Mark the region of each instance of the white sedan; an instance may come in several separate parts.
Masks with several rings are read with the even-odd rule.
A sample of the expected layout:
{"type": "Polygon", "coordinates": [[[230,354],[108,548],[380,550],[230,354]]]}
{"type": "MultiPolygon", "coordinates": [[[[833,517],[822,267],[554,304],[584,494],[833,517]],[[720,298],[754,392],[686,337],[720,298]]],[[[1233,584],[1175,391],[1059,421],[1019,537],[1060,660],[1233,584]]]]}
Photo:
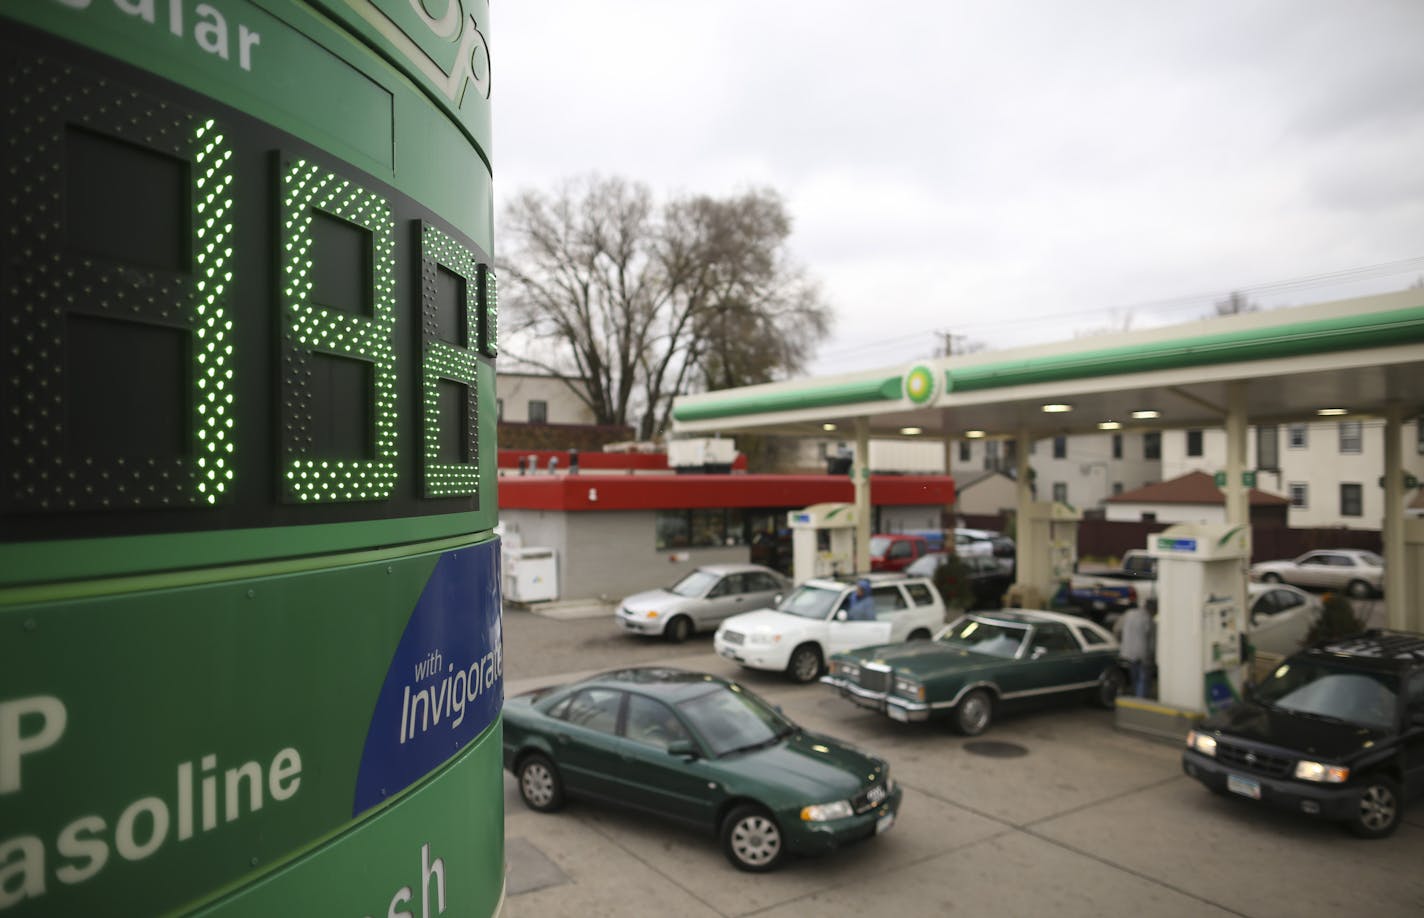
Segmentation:
{"type": "Polygon", "coordinates": [[[1259,651],[1283,656],[1287,656],[1299,650],[1312,627],[1319,618],[1322,606],[1318,598],[1295,587],[1279,584],[1253,584],[1248,585],[1250,614],[1248,625],[1249,642],[1259,651]]]}
{"type": "Polygon", "coordinates": [[[830,654],[873,644],[929,637],[944,624],[945,608],[939,593],[928,578],[893,575],[872,575],[872,594],[877,612],[875,621],[848,621],[847,610],[855,585],[833,580],[807,580],[774,609],[763,609],[729,618],[716,631],[713,645],[718,654],[747,668],[786,672],[795,682],[810,682],[817,678],[830,654]]]}
{"type": "Polygon", "coordinates": [[[1264,562],[1252,565],[1249,572],[1253,580],[1274,583],[1289,583],[1297,586],[1318,589],[1342,590],[1354,598],[1365,598],[1382,593],[1384,559],[1370,550],[1337,550],[1320,550],[1308,552],[1295,559],[1264,562]]]}

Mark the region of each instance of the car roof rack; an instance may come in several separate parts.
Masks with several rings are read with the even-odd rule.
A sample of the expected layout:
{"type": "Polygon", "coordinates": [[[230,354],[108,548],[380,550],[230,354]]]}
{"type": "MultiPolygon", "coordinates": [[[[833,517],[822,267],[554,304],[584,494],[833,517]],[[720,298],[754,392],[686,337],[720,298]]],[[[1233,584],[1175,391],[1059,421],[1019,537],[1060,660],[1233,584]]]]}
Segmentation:
{"type": "Polygon", "coordinates": [[[1400,659],[1424,662],[1424,635],[1380,629],[1373,629],[1347,638],[1326,642],[1318,646],[1322,651],[1380,659],[1400,659]]]}

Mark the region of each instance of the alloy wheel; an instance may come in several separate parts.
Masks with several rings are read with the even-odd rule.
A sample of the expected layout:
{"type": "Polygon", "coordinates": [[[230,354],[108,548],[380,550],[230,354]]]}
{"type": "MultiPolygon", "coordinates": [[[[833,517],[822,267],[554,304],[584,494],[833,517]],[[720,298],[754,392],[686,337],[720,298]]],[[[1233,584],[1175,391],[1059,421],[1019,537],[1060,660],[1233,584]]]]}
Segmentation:
{"type": "Polygon", "coordinates": [[[755,813],[741,819],[732,827],[730,845],[737,858],[749,866],[760,867],[774,861],[781,848],[781,839],[778,827],[769,818],[755,813]]]}

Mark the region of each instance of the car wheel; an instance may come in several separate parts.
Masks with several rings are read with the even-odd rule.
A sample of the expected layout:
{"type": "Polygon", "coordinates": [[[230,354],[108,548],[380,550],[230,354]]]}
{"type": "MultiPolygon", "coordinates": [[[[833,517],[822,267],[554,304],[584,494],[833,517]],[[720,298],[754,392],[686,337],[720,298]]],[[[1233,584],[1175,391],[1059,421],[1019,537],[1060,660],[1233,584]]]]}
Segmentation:
{"type": "Polygon", "coordinates": [[[1367,582],[1360,580],[1351,580],[1346,588],[1347,594],[1351,597],[1361,599],[1368,598],[1373,595],[1373,589],[1367,582]]]}
{"type": "Polygon", "coordinates": [[[920,640],[929,640],[932,635],[927,629],[916,629],[908,635],[907,640],[911,641],[920,640]]]}
{"type": "Polygon", "coordinates": [[[808,683],[814,681],[820,674],[822,667],[822,658],[819,648],[813,644],[805,644],[796,648],[790,657],[786,673],[797,683],[808,683]]]}
{"type": "Polygon", "coordinates": [[[561,781],[556,766],[543,754],[533,753],[523,760],[518,768],[518,780],[521,797],[526,805],[539,812],[550,812],[560,809],[564,802],[564,795],[561,781]]]}
{"type": "Polygon", "coordinates": [[[1283,582],[1281,575],[1275,572],[1268,572],[1263,574],[1261,578],[1264,583],[1279,583],[1283,582]]]}
{"type": "Polygon", "coordinates": [[[993,713],[993,700],[989,692],[983,689],[976,689],[964,697],[956,708],[953,717],[953,725],[958,732],[967,736],[976,736],[984,732],[991,724],[993,713]]]}
{"type": "Polygon", "coordinates": [[[761,807],[753,805],[744,805],[736,808],[728,815],[722,826],[722,840],[725,855],[735,868],[750,872],[765,872],[774,869],[781,861],[785,852],[781,831],[771,814],[761,807]]]}
{"type": "Polygon", "coordinates": [[[1127,677],[1119,667],[1111,667],[1103,671],[1099,678],[1099,683],[1094,695],[1094,701],[1100,707],[1107,709],[1113,709],[1117,698],[1123,693],[1127,686],[1127,677]]]}
{"type": "Polygon", "coordinates": [[[693,630],[691,621],[687,616],[679,615],[669,621],[665,628],[664,634],[667,640],[673,643],[681,643],[687,640],[693,630]]]}
{"type": "Polygon", "coordinates": [[[1398,783],[1383,774],[1367,775],[1364,780],[1357,812],[1349,824],[1351,831],[1363,838],[1380,838],[1390,835],[1397,827],[1400,819],[1402,802],[1398,783]]]}

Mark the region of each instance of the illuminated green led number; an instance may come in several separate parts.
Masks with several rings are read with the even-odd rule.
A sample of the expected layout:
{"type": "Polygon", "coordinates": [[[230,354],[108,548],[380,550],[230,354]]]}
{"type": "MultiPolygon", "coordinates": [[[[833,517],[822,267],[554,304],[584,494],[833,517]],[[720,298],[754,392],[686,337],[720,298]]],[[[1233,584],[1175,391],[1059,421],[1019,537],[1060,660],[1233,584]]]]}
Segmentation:
{"type": "Polygon", "coordinates": [[[5,310],[3,414],[6,435],[0,449],[6,507],[33,511],[172,509],[217,506],[231,497],[235,434],[231,299],[234,177],[231,145],[215,122],[140,91],[101,80],[79,82],[63,64],[32,57],[21,78],[11,76],[6,104],[19,141],[7,144],[3,154],[7,174],[24,178],[11,186],[3,232],[5,310]]]}
{"type": "Polygon", "coordinates": [[[480,336],[479,290],[480,267],[470,251],[434,226],[420,224],[422,300],[421,317],[422,407],[424,494],[427,498],[478,494],[478,460],[476,424],[477,352],[469,346],[480,336]]]}
{"type": "Polygon", "coordinates": [[[397,476],[398,449],[396,417],[397,379],[394,343],[395,318],[394,221],[388,201],[306,159],[286,163],[281,174],[281,215],[280,290],[284,340],[282,422],[284,496],[290,502],[315,503],[386,500],[392,493],[397,476]],[[358,302],[330,302],[330,291],[319,290],[319,280],[333,276],[357,282],[345,296],[358,302]],[[327,228],[357,242],[340,258],[317,245],[327,228]],[[324,398],[322,385],[340,386],[342,379],[357,380],[365,398],[348,398],[350,387],[324,398]]]}

